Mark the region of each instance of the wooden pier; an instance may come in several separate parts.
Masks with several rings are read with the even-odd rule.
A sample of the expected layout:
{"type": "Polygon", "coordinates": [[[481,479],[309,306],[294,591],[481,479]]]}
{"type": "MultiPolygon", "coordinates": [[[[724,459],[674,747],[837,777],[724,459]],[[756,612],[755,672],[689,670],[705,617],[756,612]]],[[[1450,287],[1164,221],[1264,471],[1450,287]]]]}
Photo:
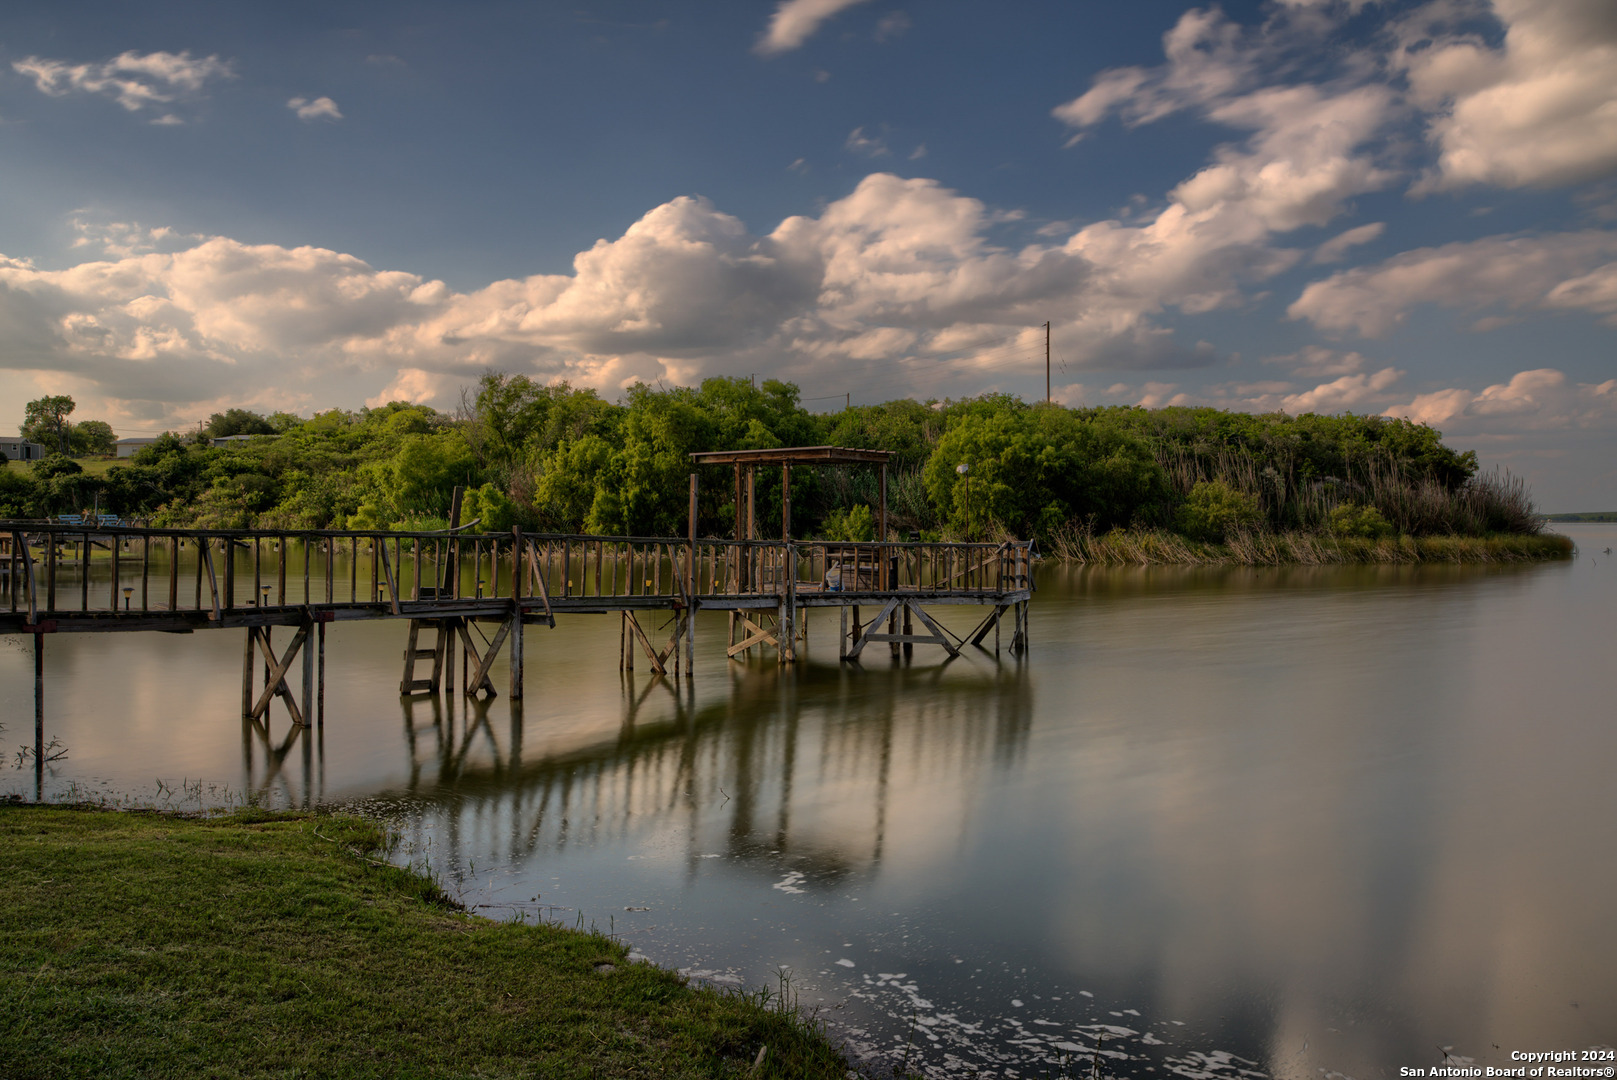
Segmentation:
{"type": "Polygon", "coordinates": [[[493,695],[491,669],[501,650],[509,650],[511,696],[521,698],[526,628],[568,615],[617,615],[622,621],[621,666],[633,668],[638,651],[657,673],[691,674],[695,643],[692,613],[705,609],[731,613],[727,656],[740,657],[757,648],[773,648],[782,664],[796,660],[805,614],[815,608],[838,608],[841,659],[857,661],[879,642],[897,651],[932,644],[952,658],[965,645],[999,640],[1001,619],[1012,616],[1010,648],[1019,653],[1026,643],[1026,608],[1032,592],[1031,543],[861,543],[629,537],[511,533],[150,529],[0,521],[0,634],[34,634],[39,649],[46,634],[235,629],[244,632],[243,715],[257,719],[279,697],[299,725],[323,714],[325,626],[334,620],[395,619],[409,623],[400,693],[454,691],[458,651],[462,693],[493,695]],[[958,636],[937,622],[928,606],[975,604],[987,609],[973,631],[958,636]],[[287,677],[301,666],[301,692],[294,694],[287,677]],[[278,626],[293,634],[281,647],[272,636],[278,626]]]}
{"type": "Polygon", "coordinates": [[[459,526],[460,490],[455,491],[450,529],[430,532],[356,530],[225,530],[139,528],[106,521],[0,521],[0,634],[34,635],[36,787],[42,777],[44,640],[51,633],[243,631],[242,719],[263,726],[278,699],[297,728],[323,724],[326,625],[336,620],[407,620],[400,696],[453,694],[457,684],[468,697],[494,697],[493,666],[503,650],[508,656],[510,696],[522,699],[526,628],[568,615],[616,615],[621,621],[619,667],[632,670],[639,654],[657,675],[694,674],[695,614],[703,609],[728,612],[728,658],[771,647],[782,665],[796,661],[812,609],[837,608],[839,659],[858,663],[872,645],[887,645],[895,659],[919,646],[937,646],[952,660],[967,645],[1000,649],[1002,619],[1011,615],[1010,651],[1027,649],[1027,607],[1033,590],[1031,542],[969,543],[803,541],[791,538],[790,474],[793,466],[877,466],[880,470],[878,536],[887,536],[886,453],[829,446],[692,454],[693,462],[734,467],[736,538],[697,537],[698,474],[690,475],[690,528],[685,538],[472,532],[479,522],[459,526]],[[757,539],[756,468],[781,467],[781,539],[757,539]],[[939,605],[976,605],[987,608],[970,632],[956,635],[926,610],[939,605]],[[293,631],[283,647],[274,640],[278,626],[293,631]]]}

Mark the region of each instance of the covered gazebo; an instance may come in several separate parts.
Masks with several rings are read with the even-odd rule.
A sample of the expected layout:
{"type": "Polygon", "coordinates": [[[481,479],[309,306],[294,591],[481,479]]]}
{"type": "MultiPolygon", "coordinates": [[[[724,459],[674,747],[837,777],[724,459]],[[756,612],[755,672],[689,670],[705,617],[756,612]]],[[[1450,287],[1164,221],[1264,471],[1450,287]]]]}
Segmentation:
{"type": "MultiPolygon", "coordinates": [[[[736,540],[757,540],[755,481],[757,467],[780,467],[782,479],[782,506],[781,541],[789,541],[791,537],[790,475],[792,467],[797,465],[834,466],[859,465],[876,466],[879,470],[879,504],[876,528],[878,541],[885,541],[887,536],[887,468],[891,455],[886,451],[826,446],[699,452],[690,454],[693,463],[704,465],[732,465],[734,469],[736,540]]],[[[693,510],[695,503],[695,478],[693,474],[692,491],[693,510]]]]}

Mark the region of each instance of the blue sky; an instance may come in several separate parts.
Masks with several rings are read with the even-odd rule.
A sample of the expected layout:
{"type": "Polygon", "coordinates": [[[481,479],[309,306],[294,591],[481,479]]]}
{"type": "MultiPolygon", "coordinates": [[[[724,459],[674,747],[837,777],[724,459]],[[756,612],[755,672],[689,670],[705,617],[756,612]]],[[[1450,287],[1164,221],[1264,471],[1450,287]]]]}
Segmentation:
{"type": "Polygon", "coordinates": [[[26,399],[63,392],[126,435],[186,425],[230,405],[303,412],[409,398],[448,408],[489,367],[596,387],[611,398],[635,380],[690,384],[712,374],[773,375],[797,381],[812,408],[897,397],[1044,392],[1043,322],[1053,324],[1054,397],[1069,404],[1202,403],[1257,411],[1384,412],[1429,421],[1488,462],[1524,474],[1549,510],[1617,507],[1617,10],[1608,0],[1130,4],[806,0],[679,4],[609,3],[15,5],[0,17],[0,425],[18,423],[26,399]]]}

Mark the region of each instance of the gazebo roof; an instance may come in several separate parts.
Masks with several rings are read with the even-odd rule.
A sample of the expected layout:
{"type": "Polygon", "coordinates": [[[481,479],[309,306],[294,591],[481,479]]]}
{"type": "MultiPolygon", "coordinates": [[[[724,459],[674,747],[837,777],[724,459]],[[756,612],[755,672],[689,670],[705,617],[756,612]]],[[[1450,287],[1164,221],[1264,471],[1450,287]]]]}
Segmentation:
{"type": "Polygon", "coordinates": [[[689,454],[692,461],[698,464],[798,465],[803,464],[834,465],[886,464],[892,455],[886,451],[848,448],[832,446],[817,446],[765,449],[699,452],[689,454]]]}

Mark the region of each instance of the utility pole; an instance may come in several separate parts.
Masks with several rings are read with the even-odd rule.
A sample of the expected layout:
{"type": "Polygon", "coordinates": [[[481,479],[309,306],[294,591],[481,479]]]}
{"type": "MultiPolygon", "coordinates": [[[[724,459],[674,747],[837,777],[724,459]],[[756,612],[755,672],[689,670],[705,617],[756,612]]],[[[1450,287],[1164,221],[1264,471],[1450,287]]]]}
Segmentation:
{"type": "Polygon", "coordinates": [[[1049,321],[1045,322],[1046,335],[1046,372],[1047,394],[1047,403],[1052,402],[1051,385],[1051,325],[1049,321]]]}
{"type": "Polygon", "coordinates": [[[845,411],[851,409],[851,392],[847,392],[845,395],[845,411]]]}

